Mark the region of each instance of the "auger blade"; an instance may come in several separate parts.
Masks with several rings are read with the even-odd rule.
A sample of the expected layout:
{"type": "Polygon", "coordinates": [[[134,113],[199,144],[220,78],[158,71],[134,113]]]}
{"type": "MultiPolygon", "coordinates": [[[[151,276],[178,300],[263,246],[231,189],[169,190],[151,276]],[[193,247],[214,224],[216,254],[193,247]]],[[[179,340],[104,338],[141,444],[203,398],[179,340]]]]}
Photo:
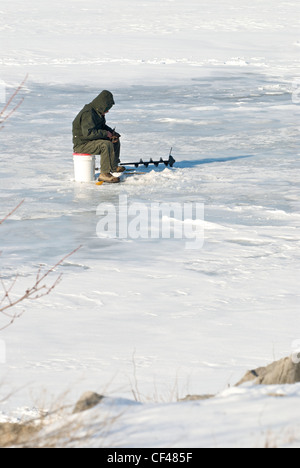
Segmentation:
{"type": "Polygon", "coordinates": [[[171,166],[169,167],[173,167],[176,162],[170,152],[169,159],[164,161],[162,157],[159,161],[153,161],[152,157],[150,160],[151,161],[143,161],[141,158],[139,162],[127,163],[121,163],[122,166],[134,166],[137,168],[142,165],[148,168],[149,165],[153,165],[156,167],[157,167],[161,164],[165,164],[166,167],[171,166]]]}

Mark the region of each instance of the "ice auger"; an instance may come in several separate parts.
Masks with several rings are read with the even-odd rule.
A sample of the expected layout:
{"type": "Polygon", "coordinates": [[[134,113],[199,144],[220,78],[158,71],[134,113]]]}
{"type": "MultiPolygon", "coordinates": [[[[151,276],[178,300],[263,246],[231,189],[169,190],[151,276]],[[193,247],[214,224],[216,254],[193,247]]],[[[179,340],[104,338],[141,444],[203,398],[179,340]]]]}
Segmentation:
{"type": "Polygon", "coordinates": [[[171,148],[168,160],[164,160],[162,157],[159,161],[153,161],[152,157],[150,160],[151,161],[146,161],[146,162],[141,159],[139,162],[131,163],[121,163],[122,166],[134,166],[137,168],[142,165],[148,168],[148,166],[153,164],[156,168],[157,167],[161,164],[165,164],[166,167],[173,167],[176,161],[175,160],[172,155],[172,148],[171,148]]]}

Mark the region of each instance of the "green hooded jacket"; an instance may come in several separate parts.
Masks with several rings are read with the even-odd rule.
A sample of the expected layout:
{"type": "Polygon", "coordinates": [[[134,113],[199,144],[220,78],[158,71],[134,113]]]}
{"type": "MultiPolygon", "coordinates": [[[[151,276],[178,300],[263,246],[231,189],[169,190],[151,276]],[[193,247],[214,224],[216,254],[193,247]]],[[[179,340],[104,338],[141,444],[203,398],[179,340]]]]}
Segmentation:
{"type": "Polygon", "coordinates": [[[106,120],[104,114],[110,110],[115,103],[111,92],[105,90],[89,104],[85,106],[73,121],[73,140],[74,150],[81,145],[93,140],[108,139],[107,133],[114,131],[106,125],[106,120]]]}

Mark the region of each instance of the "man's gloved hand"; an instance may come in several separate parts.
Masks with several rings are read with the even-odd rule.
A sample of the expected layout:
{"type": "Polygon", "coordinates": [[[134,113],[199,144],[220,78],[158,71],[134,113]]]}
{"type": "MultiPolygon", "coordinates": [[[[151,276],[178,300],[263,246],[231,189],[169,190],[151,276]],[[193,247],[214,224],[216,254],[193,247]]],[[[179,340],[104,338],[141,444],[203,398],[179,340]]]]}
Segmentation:
{"type": "Polygon", "coordinates": [[[114,132],[108,132],[108,137],[111,141],[111,142],[115,144],[116,143],[118,143],[121,136],[121,135],[114,130],[112,131],[114,132]]]}

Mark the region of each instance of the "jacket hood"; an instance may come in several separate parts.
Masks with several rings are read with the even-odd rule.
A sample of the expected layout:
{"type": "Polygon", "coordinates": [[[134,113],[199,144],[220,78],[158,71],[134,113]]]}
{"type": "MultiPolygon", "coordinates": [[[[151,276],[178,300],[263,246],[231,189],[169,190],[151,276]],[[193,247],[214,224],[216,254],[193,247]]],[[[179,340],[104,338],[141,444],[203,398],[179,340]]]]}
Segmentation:
{"type": "Polygon", "coordinates": [[[107,90],[103,90],[99,95],[99,96],[94,99],[91,104],[94,109],[101,114],[103,114],[107,112],[112,108],[115,103],[114,101],[113,94],[107,90]]]}

